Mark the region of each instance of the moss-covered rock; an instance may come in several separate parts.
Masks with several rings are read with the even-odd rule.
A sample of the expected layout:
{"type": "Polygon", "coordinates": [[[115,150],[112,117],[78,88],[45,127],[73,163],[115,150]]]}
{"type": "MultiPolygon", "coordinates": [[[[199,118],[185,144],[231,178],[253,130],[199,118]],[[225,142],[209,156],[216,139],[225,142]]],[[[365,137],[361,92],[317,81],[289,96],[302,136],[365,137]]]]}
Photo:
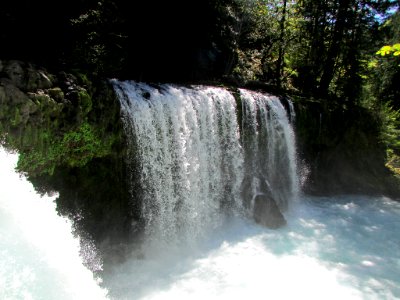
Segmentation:
{"type": "Polygon", "coordinates": [[[53,86],[54,77],[43,69],[39,69],[28,63],[21,62],[21,61],[12,60],[2,62],[2,73],[18,88],[24,91],[29,91],[39,89],[44,89],[49,88],[53,86]]]}
{"type": "Polygon", "coordinates": [[[14,61],[10,62],[2,61],[0,67],[4,69],[0,74],[0,143],[7,147],[16,150],[20,153],[17,170],[26,175],[40,193],[57,191],[59,196],[56,202],[58,211],[73,220],[75,230],[82,236],[92,238],[96,246],[105,253],[111,244],[119,244],[118,239],[129,240],[134,229],[131,225],[133,219],[138,217],[138,213],[133,210],[130,196],[126,181],[125,150],[124,138],[119,112],[119,103],[110,84],[105,81],[90,82],[87,76],[82,74],[69,74],[64,72],[54,75],[28,64],[14,61]]]}
{"type": "Polygon", "coordinates": [[[52,98],[57,102],[62,103],[64,99],[65,96],[63,91],[59,87],[55,87],[47,90],[48,95],[52,98]]]}

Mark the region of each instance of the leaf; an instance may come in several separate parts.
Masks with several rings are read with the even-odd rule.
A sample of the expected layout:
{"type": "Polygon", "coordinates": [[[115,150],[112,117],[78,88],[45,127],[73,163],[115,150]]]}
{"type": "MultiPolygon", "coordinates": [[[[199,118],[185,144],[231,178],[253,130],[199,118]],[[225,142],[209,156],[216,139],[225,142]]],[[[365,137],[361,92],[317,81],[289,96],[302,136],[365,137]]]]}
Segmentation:
{"type": "Polygon", "coordinates": [[[392,47],[387,45],[386,45],[382,47],[380,47],[382,48],[375,53],[377,54],[381,54],[379,55],[384,56],[391,53],[392,49],[392,47]]]}
{"type": "Polygon", "coordinates": [[[377,67],[378,65],[378,61],[374,59],[374,60],[369,61],[367,65],[368,69],[372,69],[377,67]]]}
{"type": "Polygon", "coordinates": [[[400,51],[400,43],[397,43],[393,45],[392,48],[393,51],[400,51]]]}

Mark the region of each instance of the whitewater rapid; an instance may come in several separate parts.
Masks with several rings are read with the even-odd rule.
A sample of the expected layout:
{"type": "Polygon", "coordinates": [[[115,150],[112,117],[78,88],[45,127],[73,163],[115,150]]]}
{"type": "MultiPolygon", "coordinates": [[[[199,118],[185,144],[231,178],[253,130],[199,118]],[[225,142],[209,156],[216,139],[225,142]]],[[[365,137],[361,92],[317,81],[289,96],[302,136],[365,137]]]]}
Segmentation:
{"type": "Polygon", "coordinates": [[[358,196],[345,196],[333,198],[304,198],[287,212],[288,226],[278,230],[268,230],[250,221],[238,218],[234,218],[227,222],[216,231],[212,232],[196,251],[192,249],[151,249],[140,259],[133,257],[125,263],[110,269],[105,276],[104,281],[114,299],[312,299],[375,299],[400,299],[400,239],[398,233],[400,229],[400,204],[389,199],[358,196]]]}
{"type": "Polygon", "coordinates": [[[79,255],[80,251],[79,238],[73,238],[71,224],[68,220],[57,215],[54,201],[56,196],[46,196],[42,197],[35,192],[31,183],[14,171],[18,158],[18,154],[10,154],[0,147],[0,299],[4,300],[27,299],[58,299],[72,300],[79,299],[106,299],[107,291],[99,286],[99,281],[94,279],[93,274],[83,266],[82,259],[79,255]]]}

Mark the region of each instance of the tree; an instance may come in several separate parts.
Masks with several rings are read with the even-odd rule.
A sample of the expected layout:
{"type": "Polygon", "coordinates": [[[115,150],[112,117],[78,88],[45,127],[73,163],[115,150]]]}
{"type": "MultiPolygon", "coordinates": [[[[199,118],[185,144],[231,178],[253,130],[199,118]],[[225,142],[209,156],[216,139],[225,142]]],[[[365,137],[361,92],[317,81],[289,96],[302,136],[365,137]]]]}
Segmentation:
{"type": "Polygon", "coordinates": [[[338,101],[352,103],[359,101],[363,83],[362,77],[367,67],[364,62],[370,57],[371,41],[379,41],[377,30],[379,23],[378,15],[386,13],[394,4],[390,1],[379,0],[375,1],[357,0],[340,0],[330,1],[302,0],[300,7],[300,12],[304,20],[302,24],[299,43],[301,43],[300,52],[297,56],[295,66],[299,75],[296,81],[296,87],[306,93],[320,97],[336,97],[338,101]]]}
{"type": "Polygon", "coordinates": [[[400,50],[400,44],[398,43],[400,40],[400,12],[398,11],[388,17],[385,22],[382,23],[379,29],[383,37],[380,42],[380,45],[377,45],[373,54],[370,60],[371,65],[370,84],[372,91],[372,93],[378,101],[390,103],[395,109],[400,109],[400,88],[399,84],[400,80],[400,50]],[[383,44],[386,46],[381,46],[383,44]]]}
{"type": "Polygon", "coordinates": [[[246,1],[239,0],[240,5],[236,15],[238,20],[237,43],[236,51],[238,59],[232,74],[244,82],[254,80],[275,85],[286,89],[290,84],[288,80],[291,71],[289,58],[292,52],[297,47],[293,44],[297,30],[297,24],[299,20],[296,13],[297,5],[295,1],[262,0],[246,1]]]}

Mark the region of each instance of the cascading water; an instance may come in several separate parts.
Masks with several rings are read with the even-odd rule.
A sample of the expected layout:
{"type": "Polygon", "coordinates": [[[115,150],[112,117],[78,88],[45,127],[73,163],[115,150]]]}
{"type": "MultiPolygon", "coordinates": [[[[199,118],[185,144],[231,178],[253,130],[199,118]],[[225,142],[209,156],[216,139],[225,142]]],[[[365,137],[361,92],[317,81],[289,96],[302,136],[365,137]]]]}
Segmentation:
{"type": "MultiPolygon", "coordinates": [[[[254,196],[260,193],[268,193],[276,202],[282,210],[286,210],[288,206],[288,202],[298,197],[299,192],[296,168],[296,155],[294,133],[288,117],[287,113],[278,98],[244,90],[240,90],[240,94],[242,101],[243,125],[242,123],[246,166],[246,175],[248,179],[246,185],[251,187],[252,200],[250,206],[254,206],[254,196]]],[[[292,106],[290,106],[290,112],[292,119],[294,115],[294,111],[292,106]]]]}
{"type": "Polygon", "coordinates": [[[151,239],[176,242],[180,239],[186,243],[201,234],[205,227],[214,228],[220,220],[219,213],[221,209],[241,210],[238,190],[240,186],[243,157],[238,137],[238,126],[236,121],[235,100],[229,93],[222,89],[208,88],[194,90],[165,85],[159,89],[143,84],[122,82],[115,84],[120,97],[127,133],[132,139],[133,155],[138,156],[140,163],[140,179],[142,191],[141,201],[147,236],[151,239]]]}
{"type": "Polygon", "coordinates": [[[294,140],[293,132],[286,112],[279,99],[241,90],[239,95],[243,104],[242,139],[237,118],[237,104],[233,95],[223,88],[202,87],[186,88],[169,85],[162,85],[157,88],[144,84],[132,82],[120,82],[113,80],[114,85],[120,99],[125,128],[131,144],[132,154],[139,161],[139,174],[140,178],[142,210],[147,238],[175,243],[180,240],[186,243],[217,227],[225,214],[244,214],[253,211],[252,198],[259,193],[268,193],[282,210],[286,210],[289,200],[295,196],[297,189],[294,140]],[[243,198],[249,198],[249,203],[243,203],[243,198]]]}

